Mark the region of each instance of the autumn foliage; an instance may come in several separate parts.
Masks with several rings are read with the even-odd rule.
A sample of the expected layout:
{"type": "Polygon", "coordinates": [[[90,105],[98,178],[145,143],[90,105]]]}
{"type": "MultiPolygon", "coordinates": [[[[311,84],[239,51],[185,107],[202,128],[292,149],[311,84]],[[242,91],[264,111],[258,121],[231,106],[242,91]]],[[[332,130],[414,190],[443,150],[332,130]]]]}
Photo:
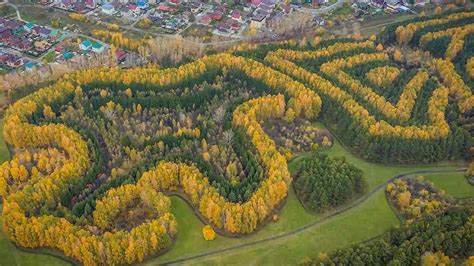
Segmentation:
{"type": "MultiPolygon", "coordinates": [[[[456,66],[450,61],[460,43],[453,44],[453,54],[443,58],[429,60],[424,68],[417,69],[401,88],[399,97],[395,101],[348,72],[368,64],[380,64],[362,75],[380,87],[396,81],[404,72],[395,64],[390,66],[378,66],[391,59],[380,44],[376,46],[372,40],[359,42],[334,40],[332,44],[309,50],[286,48],[272,49],[258,60],[226,53],[211,55],[176,68],[160,69],[151,65],[133,69],[105,68],[87,69],[68,74],[54,83],[17,101],[7,110],[4,125],[4,138],[14,152],[13,159],[0,165],[0,194],[3,200],[3,230],[9,239],[19,246],[29,248],[47,247],[57,249],[85,265],[137,263],[171,246],[178,231],[178,225],[170,210],[170,201],[166,194],[175,193],[186,199],[208,226],[203,228],[203,238],[213,239],[216,232],[233,236],[251,233],[263,226],[283,203],[292,182],[287,160],[292,155],[281,153],[262,125],[266,120],[283,119],[289,122],[299,119],[315,120],[322,112],[321,118],[345,141],[371,161],[395,160],[399,162],[437,161],[465,151],[464,135],[452,129],[445,114],[449,103],[453,101],[462,114],[469,114],[474,102],[470,87],[456,71],[456,66]],[[223,195],[217,185],[216,174],[205,167],[221,155],[227,155],[216,145],[207,145],[206,134],[197,124],[222,120],[226,111],[216,112],[212,121],[203,119],[199,114],[180,112],[174,116],[168,113],[170,109],[186,109],[185,104],[174,97],[174,87],[184,87],[188,97],[200,98],[219,92],[234,96],[222,88],[222,82],[207,84],[213,80],[221,80],[232,75],[253,85],[252,89],[262,91],[235,104],[227,117],[229,130],[226,135],[230,146],[235,137],[232,132],[239,132],[239,138],[245,139],[252,152],[244,155],[247,165],[232,161],[219,172],[236,179],[237,167],[257,180],[240,191],[244,196],[237,197],[233,191],[223,195]],[[95,192],[93,182],[101,183],[102,176],[89,174],[99,156],[95,146],[105,146],[114,140],[124,145],[123,154],[110,147],[110,152],[127,158],[124,168],[108,163],[112,182],[127,174],[126,170],[135,169],[134,175],[95,192]],[[94,139],[94,134],[81,129],[81,122],[91,118],[82,115],[89,109],[95,109],[95,115],[116,123],[121,118],[134,117],[121,126],[141,132],[118,140],[111,134],[108,139],[94,139]],[[195,148],[200,156],[164,157],[151,162],[136,146],[146,146],[143,150],[164,154],[171,153],[175,147],[169,144],[175,139],[183,139],[181,147],[185,152],[195,148]],[[167,122],[152,132],[147,131],[158,107],[165,109],[167,122]],[[70,210],[78,199],[88,203],[82,209],[90,216],[75,217],[70,210]],[[425,116],[422,121],[412,116],[421,109],[425,116]],[[90,104],[79,105],[92,94],[95,98],[90,104]],[[59,123],[68,118],[75,118],[77,123],[59,123]],[[153,139],[142,132],[152,133],[156,142],[147,146],[153,139]],[[432,90],[428,96],[422,93],[429,85],[432,90]],[[160,92],[168,93],[166,100],[160,99],[160,92]],[[74,194],[79,187],[88,192],[74,194]],[[189,139],[197,140],[197,145],[189,144],[189,139]],[[423,108],[416,104],[421,101],[425,102],[423,108]],[[153,87],[154,91],[141,88],[153,87]],[[379,158],[380,153],[388,158],[379,158]]],[[[473,12],[463,12],[432,21],[417,22],[398,28],[396,34],[400,43],[408,44],[419,29],[471,16],[473,12]]],[[[137,49],[142,44],[125,38],[117,31],[94,31],[94,35],[129,49],[137,49]]],[[[401,186],[397,193],[400,206],[414,206],[411,198],[401,186]]],[[[448,34],[464,34],[466,27],[448,34]]],[[[332,141],[326,138],[322,146],[330,146],[332,141]]],[[[468,69],[472,68],[472,57],[467,64],[468,69]]],[[[416,214],[416,208],[410,208],[410,214],[416,214]]],[[[108,130],[104,121],[102,132],[108,130]]]]}
{"type": "Polygon", "coordinates": [[[208,241],[214,240],[216,238],[216,234],[212,227],[209,225],[205,225],[202,230],[203,238],[208,241]]]}
{"type": "MultiPolygon", "coordinates": [[[[16,149],[39,149],[32,155],[26,151],[17,153],[12,161],[4,163],[0,168],[0,191],[3,198],[3,228],[10,239],[18,245],[31,248],[44,247],[56,248],[86,265],[131,263],[140,261],[171,245],[178,226],[173,216],[169,211],[169,199],[159,192],[183,191],[189,200],[212,225],[223,231],[235,234],[250,233],[262,223],[286,196],[291,180],[285,157],[278,152],[274,143],[265,133],[258,122],[263,119],[283,117],[287,108],[299,116],[314,120],[321,108],[321,100],[314,92],[283,74],[254,61],[221,53],[175,69],[158,70],[150,68],[134,69],[127,71],[115,69],[99,69],[79,71],[65,77],[54,84],[24,98],[17,102],[8,110],[5,122],[4,133],[6,141],[16,149]],[[268,175],[255,193],[245,203],[233,203],[221,196],[196,166],[182,163],[159,162],[154,169],[145,172],[135,185],[125,185],[108,191],[105,196],[96,202],[92,225],[86,227],[73,224],[68,219],[47,215],[38,215],[36,210],[49,206],[60,206],[62,193],[68,185],[79,181],[91,164],[87,144],[78,133],[64,125],[49,124],[40,126],[30,124],[28,119],[38,112],[48,119],[55,119],[56,115],[51,106],[82,95],[82,85],[98,81],[120,81],[125,84],[136,82],[169,85],[204,74],[213,69],[234,69],[262,82],[276,91],[291,96],[287,105],[283,95],[262,97],[244,103],[233,112],[233,124],[242,127],[255,146],[268,175]],[[146,221],[137,222],[134,217],[143,216],[147,217],[146,221]],[[141,206],[144,213],[137,213],[137,206],[141,206]],[[123,224],[133,225],[127,229],[123,224]]],[[[115,107],[112,101],[107,108],[115,107]]],[[[100,91],[103,98],[108,94],[100,91]]]]}

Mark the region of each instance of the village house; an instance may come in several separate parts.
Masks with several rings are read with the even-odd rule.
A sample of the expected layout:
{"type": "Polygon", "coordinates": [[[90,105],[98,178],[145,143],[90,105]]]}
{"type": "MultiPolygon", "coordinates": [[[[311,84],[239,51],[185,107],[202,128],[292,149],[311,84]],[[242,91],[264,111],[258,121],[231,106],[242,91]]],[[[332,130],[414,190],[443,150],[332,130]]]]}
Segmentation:
{"type": "Polygon", "coordinates": [[[217,28],[218,31],[224,33],[230,33],[231,31],[231,26],[226,22],[219,22],[216,28],[217,28]]]}
{"type": "Polygon", "coordinates": [[[273,8],[275,7],[275,1],[273,0],[263,0],[262,3],[262,4],[270,7],[273,8]]]}
{"type": "Polygon", "coordinates": [[[0,29],[0,44],[4,45],[5,44],[9,42],[13,35],[10,29],[9,29],[5,27],[1,26],[0,29]]]}
{"type": "Polygon", "coordinates": [[[209,25],[212,21],[212,20],[211,16],[210,16],[206,14],[206,15],[201,16],[198,21],[200,21],[198,22],[205,25],[209,25]]]}
{"type": "Polygon", "coordinates": [[[117,49],[115,52],[115,56],[118,63],[120,63],[126,60],[128,54],[124,51],[120,49],[117,49]]]}
{"type": "Polygon", "coordinates": [[[210,13],[209,14],[212,19],[212,20],[219,21],[222,19],[223,15],[223,13],[221,11],[217,10],[214,11],[210,13]]]}
{"type": "Polygon", "coordinates": [[[39,35],[44,39],[48,39],[50,36],[51,30],[47,28],[43,27],[41,27],[39,31],[39,35]]]}
{"type": "Polygon", "coordinates": [[[51,30],[50,35],[50,39],[54,41],[58,39],[61,35],[61,33],[57,30],[53,30],[55,29],[51,30]]]}
{"type": "Polygon", "coordinates": [[[266,13],[261,12],[254,14],[251,18],[251,26],[256,28],[258,29],[264,26],[266,21],[267,15],[266,13]]]}
{"type": "Polygon", "coordinates": [[[41,0],[38,2],[42,5],[48,5],[54,2],[52,1],[54,0],[41,0]]]}
{"type": "Polygon", "coordinates": [[[172,5],[176,5],[174,6],[179,5],[181,4],[181,0],[169,0],[169,3],[172,5]]]}
{"type": "Polygon", "coordinates": [[[140,13],[140,9],[138,5],[130,3],[126,5],[127,9],[129,10],[128,14],[131,15],[138,15],[140,13]]]}
{"type": "Polygon", "coordinates": [[[242,23],[240,21],[233,19],[228,19],[226,23],[230,25],[232,31],[236,32],[240,30],[242,26],[242,23]]]}
{"type": "Polygon", "coordinates": [[[148,9],[149,5],[147,1],[142,0],[138,0],[136,3],[136,4],[139,8],[139,9],[143,10],[148,9]]]}
{"type": "Polygon", "coordinates": [[[79,13],[85,13],[87,11],[85,3],[78,1],[74,3],[73,6],[72,10],[79,13]]]}
{"type": "Polygon", "coordinates": [[[70,0],[61,0],[61,2],[59,6],[60,8],[67,9],[71,9],[73,5],[72,1],[70,0]]]}
{"type": "Polygon", "coordinates": [[[109,3],[104,4],[101,8],[101,12],[107,15],[111,15],[115,13],[115,9],[113,5],[109,3]]]}
{"type": "Polygon", "coordinates": [[[259,7],[259,10],[264,11],[264,12],[269,14],[273,11],[273,7],[268,5],[266,5],[262,3],[259,7]]]}
{"type": "Polygon", "coordinates": [[[102,53],[104,50],[104,45],[98,42],[94,42],[91,46],[93,52],[98,53],[102,53]]]}
{"type": "MultiPolygon", "coordinates": [[[[430,3],[432,1],[428,0],[414,0],[414,1],[413,5],[416,6],[423,6],[430,3]]],[[[409,5],[411,4],[407,2],[410,2],[408,1],[404,1],[404,4],[408,6],[409,5]]]]}
{"type": "Polygon", "coordinates": [[[39,41],[38,41],[34,43],[34,45],[35,49],[41,52],[45,51],[49,48],[50,44],[47,42],[43,40],[39,41]]]}
{"type": "Polygon", "coordinates": [[[34,26],[34,24],[30,22],[28,22],[28,23],[24,25],[24,30],[30,33],[30,31],[31,33],[34,26]]]}
{"type": "Polygon", "coordinates": [[[381,9],[383,8],[385,4],[385,0],[371,0],[370,5],[374,7],[375,8],[381,9]]]}
{"type": "Polygon", "coordinates": [[[387,0],[386,3],[386,7],[389,11],[396,12],[398,11],[401,5],[400,6],[400,1],[398,0],[387,0]]]}
{"type": "Polygon", "coordinates": [[[157,10],[161,11],[162,12],[171,12],[175,9],[165,3],[160,3],[157,8],[157,10]]]}
{"type": "Polygon", "coordinates": [[[251,0],[251,6],[252,8],[256,8],[259,7],[260,3],[261,5],[262,0],[251,0]]]}
{"type": "Polygon", "coordinates": [[[21,57],[14,55],[6,53],[0,52],[0,65],[7,66],[13,68],[15,68],[23,65],[23,60],[21,57]]]}
{"type": "Polygon", "coordinates": [[[13,20],[9,20],[4,23],[4,25],[5,27],[10,29],[11,30],[13,34],[17,34],[23,31],[24,29],[24,25],[26,25],[26,23],[22,21],[13,20]]]}
{"type": "Polygon", "coordinates": [[[201,11],[202,9],[202,3],[200,2],[193,2],[190,4],[191,8],[191,12],[193,13],[197,13],[201,11]]]}
{"type": "Polygon", "coordinates": [[[96,3],[95,0],[85,0],[84,2],[87,8],[92,9],[94,9],[96,7],[96,3]]]}
{"type": "Polygon", "coordinates": [[[80,49],[84,51],[86,51],[92,48],[92,42],[89,40],[85,40],[81,42],[79,46],[80,49]]]}
{"type": "Polygon", "coordinates": [[[241,22],[242,20],[242,16],[240,11],[236,9],[234,9],[231,13],[231,18],[234,20],[241,22]]]}
{"type": "Polygon", "coordinates": [[[37,63],[33,62],[34,61],[30,61],[28,62],[24,65],[25,69],[26,70],[30,72],[31,72],[35,69],[37,68],[37,63]]]}

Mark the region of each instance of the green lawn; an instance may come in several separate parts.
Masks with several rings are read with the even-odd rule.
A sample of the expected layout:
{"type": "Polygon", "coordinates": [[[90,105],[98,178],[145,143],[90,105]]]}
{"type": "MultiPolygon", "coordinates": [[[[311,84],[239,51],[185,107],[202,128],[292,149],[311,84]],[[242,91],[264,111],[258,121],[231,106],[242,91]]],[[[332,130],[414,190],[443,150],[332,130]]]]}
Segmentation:
{"type": "Polygon", "coordinates": [[[375,237],[383,233],[390,228],[397,225],[399,222],[391,210],[386,201],[384,192],[380,190],[359,206],[337,216],[331,218],[315,226],[291,236],[269,242],[263,243],[224,253],[213,256],[205,257],[194,261],[186,262],[186,265],[227,265],[231,264],[246,265],[292,265],[298,263],[304,256],[316,256],[321,251],[326,251],[356,243],[375,237]]]}
{"type": "Polygon", "coordinates": [[[474,197],[474,186],[469,184],[463,173],[454,173],[450,174],[435,174],[425,175],[425,180],[432,182],[435,187],[439,189],[444,190],[446,194],[456,198],[474,197]]]}

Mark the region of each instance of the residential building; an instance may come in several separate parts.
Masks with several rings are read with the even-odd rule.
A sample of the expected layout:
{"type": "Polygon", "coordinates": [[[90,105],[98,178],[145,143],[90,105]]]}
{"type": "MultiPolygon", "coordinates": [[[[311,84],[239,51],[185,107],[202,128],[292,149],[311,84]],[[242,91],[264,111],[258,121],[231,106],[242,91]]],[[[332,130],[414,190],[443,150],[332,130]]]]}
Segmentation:
{"type": "Polygon", "coordinates": [[[206,25],[209,25],[212,21],[212,20],[211,16],[207,15],[202,15],[204,16],[201,16],[199,20],[198,19],[199,23],[206,25]]]}
{"type": "Polygon", "coordinates": [[[92,48],[92,42],[89,40],[85,40],[81,42],[79,46],[81,50],[87,51],[88,50],[92,48]]]}
{"type": "Polygon", "coordinates": [[[101,12],[108,15],[111,15],[115,13],[115,9],[113,5],[109,3],[104,4],[101,8],[101,12]]]}
{"type": "Polygon", "coordinates": [[[25,70],[30,71],[30,72],[37,68],[37,63],[33,62],[34,61],[30,61],[25,64],[23,65],[25,66],[25,70]]]}
{"type": "Polygon", "coordinates": [[[251,17],[251,26],[257,28],[257,29],[263,27],[265,24],[267,16],[267,14],[263,13],[257,13],[251,17]]]}
{"type": "Polygon", "coordinates": [[[96,6],[96,1],[94,0],[85,0],[84,2],[87,8],[92,9],[94,9],[96,6]]]}
{"type": "Polygon", "coordinates": [[[124,51],[120,49],[117,49],[115,52],[115,56],[117,61],[120,63],[124,61],[125,61],[125,58],[126,60],[128,54],[124,51]]]}
{"type": "Polygon", "coordinates": [[[251,0],[251,7],[256,8],[262,3],[262,0],[251,0]]]}
{"type": "Polygon", "coordinates": [[[241,22],[242,20],[242,16],[240,11],[236,9],[234,9],[231,13],[231,18],[234,20],[241,22]]]}
{"type": "Polygon", "coordinates": [[[104,45],[98,42],[94,42],[91,47],[92,47],[92,51],[96,53],[102,53],[104,50],[104,45]]]}
{"type": "Polygon", "coordinates": [[[51,31],[50,29],[44,27],[40,27],[42,28],[39,31],[39,35],[44,39],[48,39],[50,37],[51,31]]]}

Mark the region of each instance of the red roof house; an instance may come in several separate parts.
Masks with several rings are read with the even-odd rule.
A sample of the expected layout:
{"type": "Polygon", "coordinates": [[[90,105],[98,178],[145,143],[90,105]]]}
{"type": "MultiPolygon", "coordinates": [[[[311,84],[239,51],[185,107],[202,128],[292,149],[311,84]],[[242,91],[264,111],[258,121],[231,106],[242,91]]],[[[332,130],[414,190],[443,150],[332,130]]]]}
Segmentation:
{"type": "Polygon", "coordinates": [[[207,15],[205,15],[200,18],[200,23],[202,24],[209,25],[212,21],[212,20],[211,16],[207,15]]]}
{"type": "Polygon", "coordinates": [[[117,61],[122,62],[126,59],[127,55],[127,53],[125,51],[118,49],[115,52],[115,56],[117,61]]]}
{"type": "Polygon", "coordinates": [[[256,7],[257,7],[261,4],[262,0],[251,0],[251,6],[255,8],[256,7]]]}
{"type": "Polygon", "coordinates": [[[242,17],[240,11],[236,9],[234,9],[231,13],[231,18],[235,20],[239,20],[240,21],[242,17]]]}
{"type": "Polygon", "coordinates": [[[209,14],[213,20],[221,20],[223,15],[224,14],[220,11],[217,10],[209,14]]]}

